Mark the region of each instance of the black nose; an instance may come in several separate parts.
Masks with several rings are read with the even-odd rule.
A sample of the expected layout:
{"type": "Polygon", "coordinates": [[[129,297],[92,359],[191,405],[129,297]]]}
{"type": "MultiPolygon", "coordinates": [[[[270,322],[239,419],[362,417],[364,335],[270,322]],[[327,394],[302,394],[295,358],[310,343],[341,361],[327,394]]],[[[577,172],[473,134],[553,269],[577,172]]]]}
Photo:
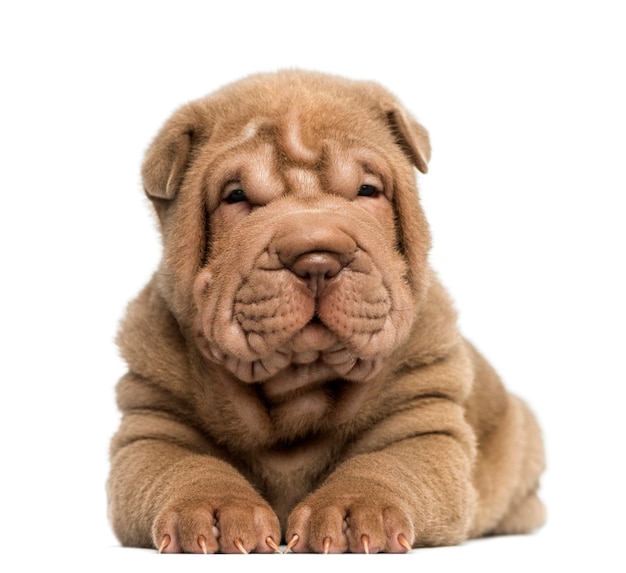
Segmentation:
{"type": "Polygon", "coordinates": [[[325,281],[335,276],[341,271],[344,266],[338,254],[330,252],[318,251],[301,254],[290,266],[290,270],[299,277],[304,279],[309,283],[309,287],[313,290],[319,290],[319,287],[323,287],[325,281]]]}

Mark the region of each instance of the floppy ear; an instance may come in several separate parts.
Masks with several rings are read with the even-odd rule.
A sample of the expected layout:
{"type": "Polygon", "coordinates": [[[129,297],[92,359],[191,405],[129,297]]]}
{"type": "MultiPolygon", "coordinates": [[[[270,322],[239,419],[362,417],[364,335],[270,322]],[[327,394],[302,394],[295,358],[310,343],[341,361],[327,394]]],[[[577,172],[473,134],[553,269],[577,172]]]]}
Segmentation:
{"type": "Polygon", "coordinates": [[[191,106],[185,106],[178,111],[164,124],[147,151],[142,167],[142,176],[145,192],[151,198],[169,200],[174,198],[182,182],[185,171],[188,165],[193,141],[196,131],[193,114],[191,106]]]}
{"type": "Polygon", "coordinates": [[[430,142],[427,130],[408,114],[400,106],[396,106],[387,112],[387,119],[394,135],[398,143],[409,157],[417,168],[423,173],[427,173],[431,152],[430,142]]]}
{"type": "MultiPolygon", "coordinates": [[[[426,290],[428,282],[428,254],[431,244],[429,227],[419,202],[414,171],[412,167],[403,162],[402,168],[398,168],[396,175],[397,179],[394,195],[394,208],[397,219],[398,246],[408,262],[408,276],[416,297],[420,298],[426,290]]],[[[397,100],[385,94],[379,100],[389,128],[395,139],[396,144],[400,147],[404,154],[421,173],[427,173],[431,150],[428,133],[402,106],[397,100]]]]}

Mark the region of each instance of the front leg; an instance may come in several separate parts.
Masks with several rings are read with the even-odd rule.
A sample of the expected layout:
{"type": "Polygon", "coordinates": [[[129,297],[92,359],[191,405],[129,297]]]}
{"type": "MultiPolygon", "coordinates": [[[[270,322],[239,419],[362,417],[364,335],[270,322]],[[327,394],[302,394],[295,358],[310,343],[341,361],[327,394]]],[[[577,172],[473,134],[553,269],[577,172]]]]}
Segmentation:
{"type": "Polygon", "coordinates": [[[277,550],[280,539],[280,527],[277,517],[267,503],[231,465],[210,456],[193,453],[179,446],[153,440],[146,440],[129,444],[114,456],[109,486],[111,518],[118,536],[124,545],[152,546],[165,553],[212,553],[220,551],[228,553],[271,552],[277,550]]]}
{"type": "Polygon", "coordinates": [[[309,496],[294,510],[289,519],[286,538],[292,550],[298,552],[389,552],[404,552],[412,547],[456,544],[467,538],[475,512],[476,496],[471,480],[473,450],[450,433],[432,433],[405,439],[373,453],[359,455],[343,463],[318,490],[309,496]]]}

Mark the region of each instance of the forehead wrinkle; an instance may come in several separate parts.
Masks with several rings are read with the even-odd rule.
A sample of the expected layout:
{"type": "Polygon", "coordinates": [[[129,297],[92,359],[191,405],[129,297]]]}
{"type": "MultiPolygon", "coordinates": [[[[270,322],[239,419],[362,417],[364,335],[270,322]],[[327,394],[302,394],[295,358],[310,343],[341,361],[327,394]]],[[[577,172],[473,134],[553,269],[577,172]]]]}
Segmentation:
{"type": "Polygon", "coordinates": [[[220,161],[238,148],[244,146],[258,136],[261,137],[265,131],[271,131],[274,125],[269,118],[262,116],[250,119],[239,131],[236,136],[230,136],[226,137],[222,135],[218,138],[218,142],[214,142],[210,160],[216,162],[220,161]],[[224,140],[219,143],[219,139],[224,140]]]}
{"type": "Polygon", "coordinates": [[[264,122],[264,118],[256,118],[251,120],[246,124],[241,132],[241,142],[244,142],[254,137],[257,133],[264,122]]]}
{"type": "Polygon", "coordinates": [[[292,168],[285,171],[284,176],[288,187],[291,193],[301,197],[314,196],[320,194],[322,191],[322,186],[318,177],[312,170],[300,168],[292,168]]]}
{"type": "Polygon", "coordinates": [[[207,169],[204,179],[205,188],[214,190],[211,194],[214,198],[209,202],[213,203],[219,200],[219,192],[224,185],[231,182],[239,182],[247,190],[253,191],[259,200],[263,200],[273,193],[281,194],[286,186],[277,173],[276,150],[271,144],[262,142],[254,146],[254,142],[249,142],[238,149],[230,149],[219,154],[216,159],[211,162],[211,168],[207,169]]]}
{"type": "Polygon", "coordinates": [[[380,179],[385,189],[385,193],[390,197],[393,192],[393,171],[389,162],[385,160],[385,156],[377,146],[352,138],[347,145],[341,145],[334,141],[328,141],[326,146],[327,150],[327,172],[328,182],[331,187],[336,187],[340,190],[347,190],[363,183],[363,174],[370,174],[380,179]]]}
{"type": "Polygon", "coordinates": [[[287,114],[281,130],[283,150],[289,159],[296,163],[303,163],[306,165],[315,165],[319,160],[321,154],[319,150],[312,149],[306,145],[302,138],[302,133],[300,117],[296,111],[294,110],[287,114]]]}
{"type": "Polygon", "coordinates": [[[344,151],[333,155],[328,163],[327,174],[326,174],[330,188],[338,192],[350,192],[358,185],[361,177],[361,170],[357,161],[344,151]]]}
{"type": "Polygon", "coordinates": [[[282,194],[284,185],[277,173],[275,151],[274,147],[268,143],[265,143],[260,145],[251,153],[246,157],[245,165],[242,171],[242,175],[244,187],[254,191],[256,197],[261,200],[269,200],[270,197],[278,194],[282,194]]]}

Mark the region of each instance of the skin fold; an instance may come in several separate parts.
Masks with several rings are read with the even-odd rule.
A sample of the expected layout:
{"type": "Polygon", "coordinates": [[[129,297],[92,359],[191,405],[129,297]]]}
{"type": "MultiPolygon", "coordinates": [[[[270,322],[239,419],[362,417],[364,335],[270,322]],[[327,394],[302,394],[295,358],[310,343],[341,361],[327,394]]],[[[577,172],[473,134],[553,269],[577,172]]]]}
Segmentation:
{"type": "Polygon", "coordinates": [[[415,169],[426,173],[431,150],[427,132],[390,93],[378,85],[298,70],[251,76],[180,108],[164,125],[147,152],[142,171],[144,187],[155,208],[163,241],[162,262],[149,283],[129,306],[117,339],[128,369],[116,388],[122,422],[112,441],[108,488],[110,521],[121,543],[168,552],[275,552],[281,543],[293,552],[404,552],[414,547],[456,544],[476,536],[530,532],[544,523],[544,508],[536,493],[545,464],[541,433],[533,414],[521,400],[507,392],[491,366],[458,331],[454,306],[428,263],[430,235],[417,190],[415,169]]]}

